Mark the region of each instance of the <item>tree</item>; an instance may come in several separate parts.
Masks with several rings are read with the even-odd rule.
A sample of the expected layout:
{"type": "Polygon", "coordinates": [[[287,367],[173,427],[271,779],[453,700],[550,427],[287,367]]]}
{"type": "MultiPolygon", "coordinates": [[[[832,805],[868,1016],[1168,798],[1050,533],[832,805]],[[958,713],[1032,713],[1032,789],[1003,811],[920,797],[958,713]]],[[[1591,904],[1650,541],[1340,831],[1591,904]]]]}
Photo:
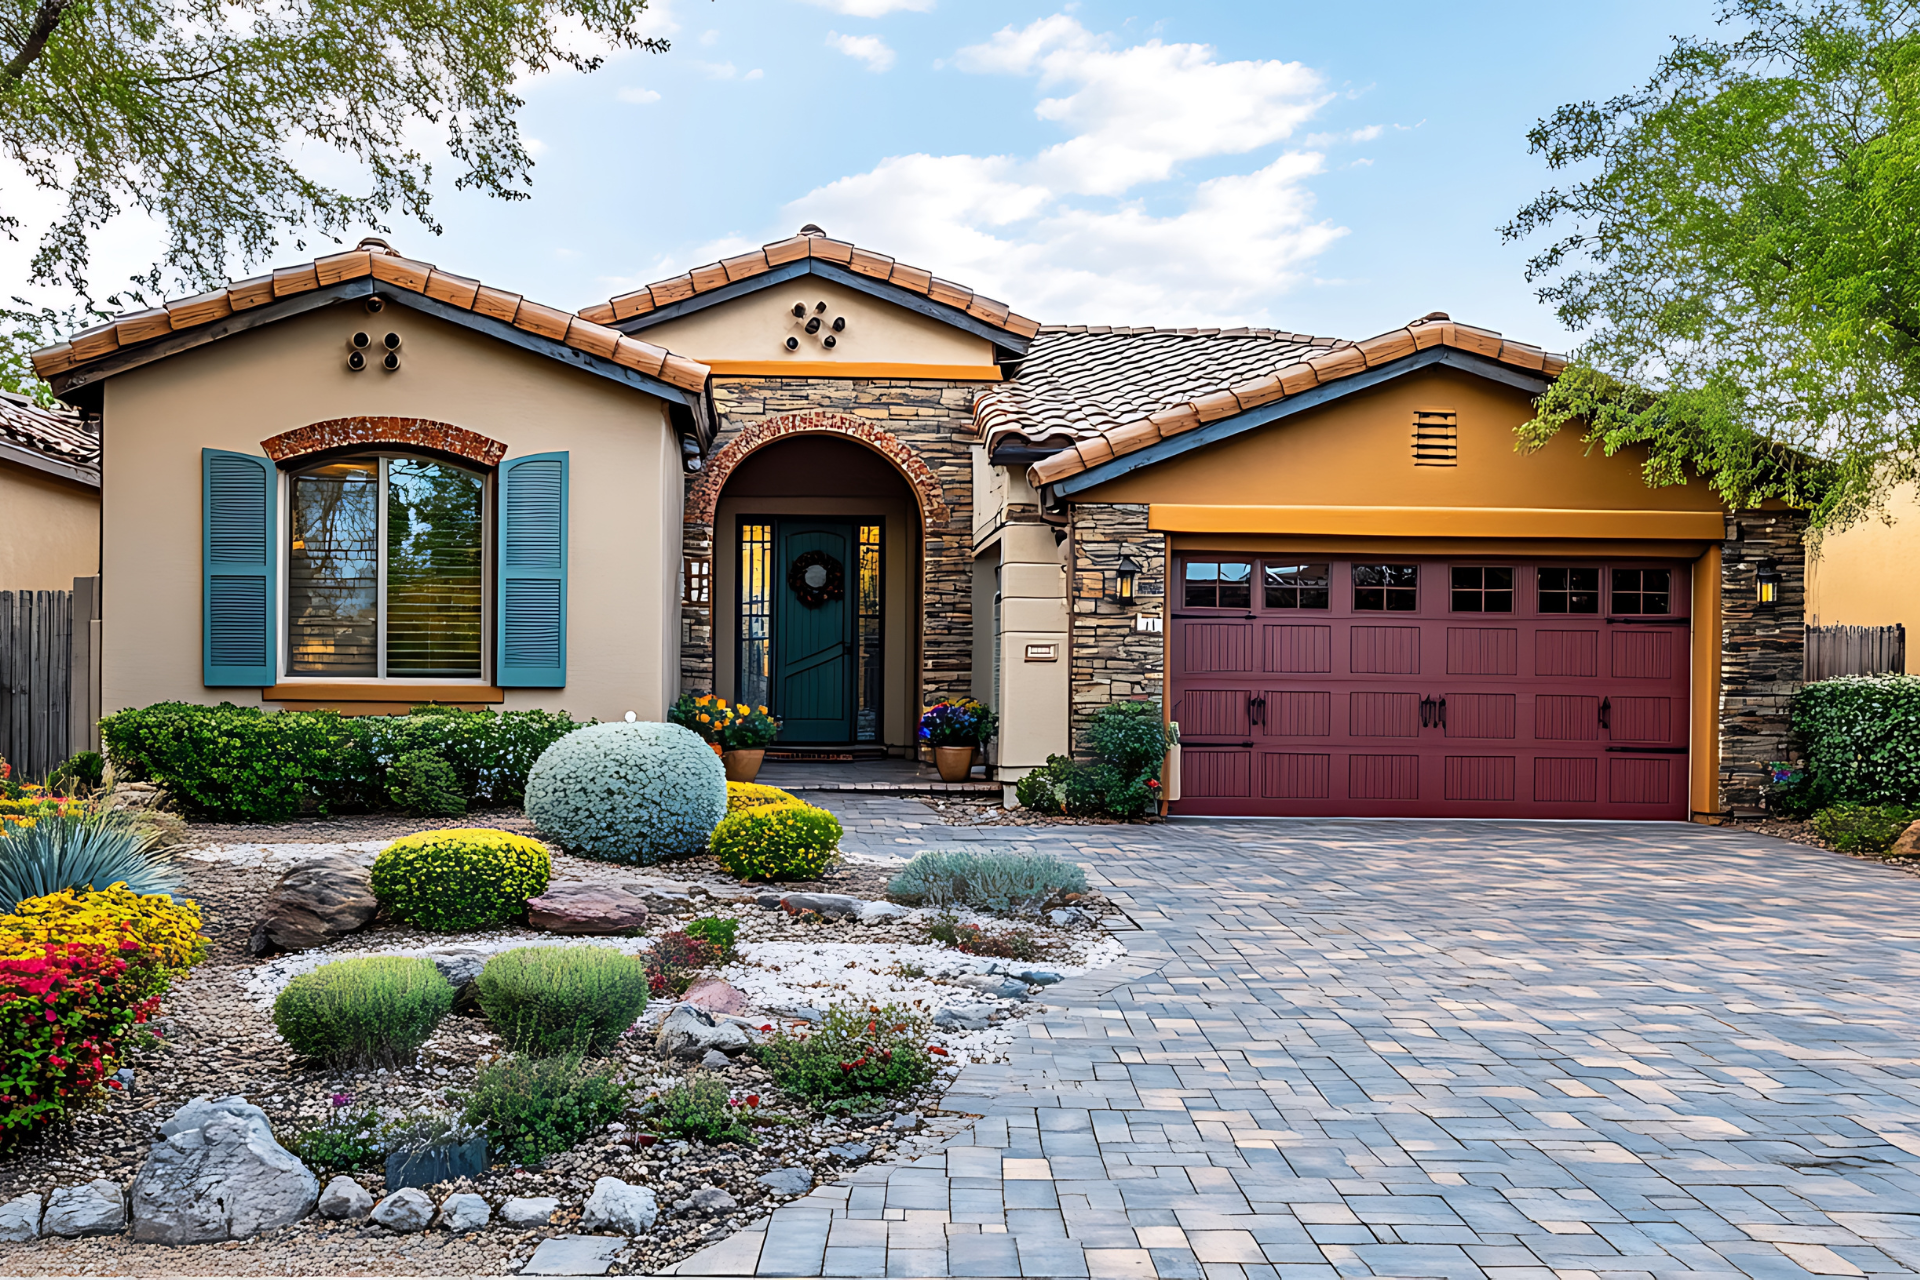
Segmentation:
{"type": "MultiPolygon", "coordinates": [[[[87,293],[88,235],[121,210],[141,209],[166,227],[166,250],[144,285],[156,293],[170,279],[196,288],[219,283],[230,257],[262,262],[287,235],[302,249],[309,234],[331,237],[355,225],[379,228],[395,209],[438,231],[430,213],[432,166],[408,135],[420,124],[444,128],[446,147],[460,167],[454,185],[524,200],[532,163],[516,129],[520,79],[559,67],[592,72],[602,60],[584,47],[665,51],[668,43],[639,34],[644,0],[0,0],[0,143],[32,182],[61,196],[62,207],[33,257],[32,280],[87,293]],[[324,176],[341,156],[366,174],[366,190],[349,193],[324,176]]],[[[0,211],[0,230],[17,239],[23,226],[16,203],[0,211]]],[[[30,310],[8,313],[13,326],[51,323],[30,310]]]]}
{"type": "Polygon", "coordinates": [[[1914,4],[1877,0],[1727,0],[1718,18],[1730,39],[1678,38],[1643,88],[1605,102],[1565,105],[1530,132],[1531,148],[1555,170],[1595,169],[1532,200],[1502,232],[1509,242],[1554,227],[1560,237],[1529,261],[1528,276],[1569,327],[1589,335],[1521,433],[1524,448],[1580,423],[1590,448],[1647,447],[1646,479],[1657,486],[1701,476],[1736,508],[1770,496],[1809,508],[1815,527],[1840,528],[1876,510],[1895,486],[1914,479],[1920,454],[1920,39],[1914,4]]]}

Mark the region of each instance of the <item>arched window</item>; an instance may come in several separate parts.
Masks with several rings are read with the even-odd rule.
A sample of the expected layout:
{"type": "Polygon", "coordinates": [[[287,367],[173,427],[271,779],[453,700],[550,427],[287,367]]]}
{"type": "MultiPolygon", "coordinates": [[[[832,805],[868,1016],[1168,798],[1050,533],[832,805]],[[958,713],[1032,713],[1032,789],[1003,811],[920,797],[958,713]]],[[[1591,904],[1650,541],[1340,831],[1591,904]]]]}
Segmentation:
{"type": "Polygon", "coordinates": [[[487,480],[484,474],[443,461],[407,455],[366,455],[333,460],[294,472],[289,478],[289,538],[287,586],[287,675],[297,677],[479,678],[484,670],[487,480]]]}

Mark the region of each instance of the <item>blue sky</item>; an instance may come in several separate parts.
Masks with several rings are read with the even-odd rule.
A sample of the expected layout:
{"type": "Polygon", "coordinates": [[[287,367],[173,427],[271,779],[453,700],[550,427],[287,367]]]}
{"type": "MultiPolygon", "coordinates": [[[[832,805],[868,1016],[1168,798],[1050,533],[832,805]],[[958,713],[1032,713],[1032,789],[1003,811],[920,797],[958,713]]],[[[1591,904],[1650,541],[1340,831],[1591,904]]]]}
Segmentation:
{"type": "MultiPolygon", "coordinates": [[[[436,207],[446,234],[396,224],[391,238],[404,253],[570,308],[793,232],[803,221],[987,292],[1046,322],[1266,325],[1350,337],[1367,336],[1434,309],[1562,350],[1572,342],[1523,279],[1524,246],[1502,246],[1497,227],[1551,178],[1526,148],[1525,131],[1560,102],[1621,92],[1643,79],[1672,35],[1709,29],[1713,7],[1698,0],[1614,0],[1606,5],[1229,3],[1204,0],[1049,5],[953,0],[657,0],[649,21],[674,50],[614,57],[595,75],[553,74],[527,85],[523,127],[537,154],[532,200],[512,205],[447,190],[436,207]]],[[[102,281],[144,264],[146,230],[125,222],[102,239],[102,281]]]]}

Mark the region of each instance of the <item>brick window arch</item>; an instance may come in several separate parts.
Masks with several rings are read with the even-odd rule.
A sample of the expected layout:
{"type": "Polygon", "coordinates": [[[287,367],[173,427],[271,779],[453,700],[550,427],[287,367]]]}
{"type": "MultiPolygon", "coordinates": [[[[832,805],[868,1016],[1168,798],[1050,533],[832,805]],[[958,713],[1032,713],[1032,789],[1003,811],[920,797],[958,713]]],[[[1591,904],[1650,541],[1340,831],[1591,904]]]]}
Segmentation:
{"type": "Polygon", "coordinates": [[[497,466],[507,453],[507,444],[454,425],[432,420],[410,418],[357,416],[322,421],[288,431],[260,442],[266,455],[277,463],[337,449],[370,446],[426,449],[454,456],[488,469],[497,466]]]}

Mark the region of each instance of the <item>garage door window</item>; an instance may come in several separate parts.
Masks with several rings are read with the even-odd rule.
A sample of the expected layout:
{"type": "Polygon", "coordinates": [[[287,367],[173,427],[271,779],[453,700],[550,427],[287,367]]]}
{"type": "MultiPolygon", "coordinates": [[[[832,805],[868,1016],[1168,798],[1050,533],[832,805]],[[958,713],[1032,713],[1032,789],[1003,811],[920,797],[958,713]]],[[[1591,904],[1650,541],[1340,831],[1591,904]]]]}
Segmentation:
{"type": "Polygon", "coordinates": [[[1362,611],[1416,612],[1418,607],[1417,588],[1418,566],[1411,564],[1356,564],[1352,566],[1354,610],[1362,611]]]}
{"type": "Polygon", "coordinates": [[[1572,567],[1562,568],[1542,567],[1537,570],[1539,612],[1563,614],[1598,614],[1600,601],[1600,570],[1596,567],[1572,567]]]}
{"type": "Polygon", "coordinates": [[[1330,564],[1270,564],[1263,565],[1264,603],[1268,609],[1311,609],[1324,610],[1330,607],[1330,564]]]}
{"type": "Polygon", "coordinates": [[[1654,615],[1670,613],[1670,571],[1665,569],[1614,569],[1612,573],[1612,612],[1618,614],[1654,615]]]}
{"type": "Polygon", "coordinates": [[[1250,562],[1189,562],[1185,569],[1184,603],[1186,607],[1248,609],[1252,607],[1252,566],[1250,562]]]}
{"type": "Polygon", "coordinates": [[[1511,613],[1514,607],[1513,572],[1512,567],[1454,566],[1450,568],[1451,610],[1457,613],[1511,613]]]}

